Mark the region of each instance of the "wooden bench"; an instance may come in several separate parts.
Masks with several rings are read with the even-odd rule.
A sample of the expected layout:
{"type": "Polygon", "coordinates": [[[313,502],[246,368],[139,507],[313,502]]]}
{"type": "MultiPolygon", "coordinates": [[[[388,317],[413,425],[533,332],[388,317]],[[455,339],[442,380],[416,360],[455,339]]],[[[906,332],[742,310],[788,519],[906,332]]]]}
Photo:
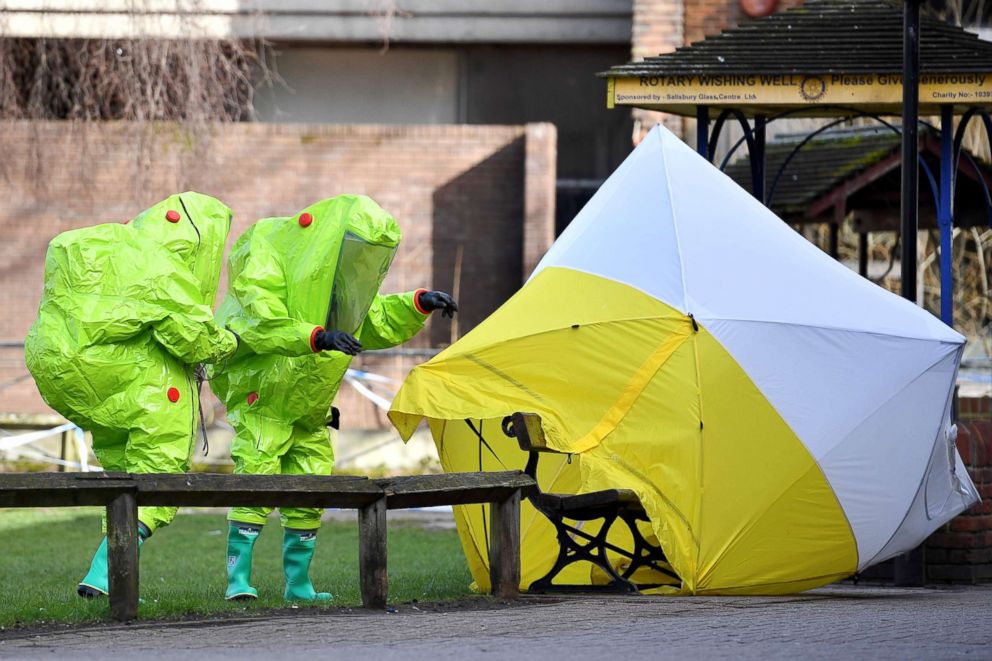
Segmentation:
{"type": "Polygon", "coordinates": [[[520,500],[536,487],[533,478],[519,471],[481,473],[458,473],[378,479],[344,476],[281,476],[200,474],[54,473],[24,473],[0,474],[0,507],[46,507],[105,506],[107,510],[110,617],[121,622],[137,618],[138,600],[138,559],[137,506],[213,506],[330,507],[358,509],[359,527],[359,574],[364,607],[384,609],[388,595],[386,535],[386,510],[413,507],[489,503],[492,535],[490,566],[492,594],[501,598],[516,598],[520,580],[520,500]]]}
{"type": "MultiPolygon", "coordinates": [[[[678,580],[678,576],[670,570],[661,547],[648,541],[639,530],[638,523],[649,519],[636,493],[628,489],[611,489],[581,494],[544,493],[537,485],[528,497],[533,506],[554,525],[560,550],[554,565],[544,576],[534,581],[526,588],[531,592],[593,592],[600,591],[630,593],[662,585],[657,583],[636,583],[632,580],[636,570],[646,567],[678,580]],[[568,584],[554,584],[554,580],[568,565],[585,561],[599,568],[611,579],[602,585],[568,584]],[[626,523],[633,540],[633,549],[625,549],[607,541],[612,526],[618,519],[626,523]],[[598,533],[592,535],[566,522],[603,520],[598,533]],[[630,562],[619,574],[609,559],[608,552],[624,557],[630,562]]],[[[519,412],[504,419],[502,426],[504,434],[517,440],[520,449],[530,454],[524,473],[536,480],[540,452],[557,452],[547,446],[539,415],[519,412]]]]}

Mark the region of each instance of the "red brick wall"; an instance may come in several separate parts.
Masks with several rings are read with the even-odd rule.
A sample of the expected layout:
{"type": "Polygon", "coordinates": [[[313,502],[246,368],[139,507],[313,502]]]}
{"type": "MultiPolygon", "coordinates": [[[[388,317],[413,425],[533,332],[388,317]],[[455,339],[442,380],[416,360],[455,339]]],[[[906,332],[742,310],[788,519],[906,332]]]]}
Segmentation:
{"type": "Polygon", "coordinates": [[[705,37],[715,35],[724,29],[738,24],[746,16],[740,8],[738,0],[685,0],[685,25],[684,29],[685,43],[690,44],[701,40],[705,37]]]}
{"type": "Polygon", "coordinates": [[[925,553],[928,579],[935,581],[947,581],[972,583],[992,580],[992,397],[979,398],[961,398],[959,408],[957,447],[982,499],[980,503],[945,526],[928,539],[925,553]]]}
{"type": "MultiPolygon", "coordinates": [[[[684,38],[687,45],[701,40],[706,37],[718,34],[723,30],[737,25],[743,21],[750,19],[741,7],[739,0],[684,0],[685,10],[684,38]]],[[[782,11],[802,4],[802,0],[779,0],[776,11],[782,11]]]]}
{"type": "MultiPolygon", "coordinates": [[[[633,0],[631,55],[634,61],[672,51],[684,44],[684,0],[633,0]]],[[[677,133],[682,132],[682,119],[676,116],[634,108],[632,112],[636,124],[634,140],[639,141],[654,124],[661,122],[677,133]]]]}
{"type": "MultiPolygon", "coordinates": [[[[380,126],[229,124],[210,127],[207,134],[193,137],[176,125],[93,124],[0,122],[0,142],[4,147],[0,171],[4,193],[0,202],[0,341],[22,341],[36,314],[42,287],[43,263],[48,240],[61,231],[102,222],[121,221],[173,192],[192,189],[217,196],[234,209],[235,218],[229,245],[255,218],[289,214],[320,198],[342,193],[367,193],[398,218],[405,237],[384,289],[391,292],[429,285],[450,290],[455,287],[451,256],[461,246],[459,332],[463,333],[486,317],[521,285],[525,253],[532,262],[537,252],[523,246],[525,214],[528,234],[541,243],[554,227],[554,152],[556,136],[553,126],[380,126]],[[551,154],[550,165],[539,160],[524,167],[526,153],[551,154]]],[[[0,347],[0,412],[47,412],[30,379],[8,386],[9,382],[25,374],[21,347],[0,347]]],[[[418,337],[412,344],[423,347],[450,341],[450,326],[446,319],[418,337]]],[[[365,361],[402,377],[415,359],[369,359],[365,361]]],[[[362,400],[355,413],[370,424],[378,421],[362,400]]]]}
{"type": "Polygon", "coordinates": [[[525,175],[528,181],[540,182],[540,184],[527,186],[524,201],[523,278],[527,278],[555,240],[555,226],[547,222],[547,218],[555,216],[555,192],[557,153],[557,131],[555,125],[548,123],[528,125],[525,160],[525,175]]]}

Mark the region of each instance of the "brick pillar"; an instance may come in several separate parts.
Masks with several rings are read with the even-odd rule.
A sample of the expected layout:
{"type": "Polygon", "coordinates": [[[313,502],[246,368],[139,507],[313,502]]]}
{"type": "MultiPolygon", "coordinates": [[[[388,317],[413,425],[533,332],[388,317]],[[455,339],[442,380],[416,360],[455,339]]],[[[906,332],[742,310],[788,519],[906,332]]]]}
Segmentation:
{"type": "MultiPolygon", "coordinates": [[[[689,44],[694,43],[707,37],[717,35],[723,30],[733,27],[750,18],[741,7],[739,0],[684,0],[684,43],[689,44]]],[[[801,5],[804,0],[779,0],[775,11],[780,12],[801,5]]]]}
{"type": "MultiPolygon", "coordinates": [[[[638,61],[648,57],[670,52],[683,45],[684,0],[633,0],[632,48],[632,60],[638,61]]],[[[661,122],[678,134],[682,133],[681,117],[634,108],[635,132],[634,140],[638,142],[655,124],[661,122]],[[638,122],[640,126],[639,132],[637,126],[638,122]]]]}
{"type": "Polygon", "coordinates": [[[957,447],[981,497],[981,502],[957,517],[930,537],[926,544],[927,575],[929,580],[968,583],[992,581],[992,398],[960,398],[957,447]]]}
{"type": "Polygon", "coordinates": [[[736,25],[746,17],[739,4],[738,0],[684,0],[685,6],[685,18],[684,35],[685,43],[689,44],[697,42],[708,36],[713,36],[725,29],[736,25]]]}
{"type": "Polygon", "coordinates": [[[524,192],[523,265],[523,280],[527,278],[555,240],[555,217],[557,134],[556,125],[549,123],[534,123],[526,125],[525,137],[524,192]]]}

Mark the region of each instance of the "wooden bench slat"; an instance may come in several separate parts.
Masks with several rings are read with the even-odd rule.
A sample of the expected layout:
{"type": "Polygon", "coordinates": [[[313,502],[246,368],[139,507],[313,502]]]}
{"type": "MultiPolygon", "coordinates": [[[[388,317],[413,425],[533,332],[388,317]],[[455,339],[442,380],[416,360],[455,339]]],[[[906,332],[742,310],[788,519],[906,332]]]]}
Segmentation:
{"type": "Polygon", "coordinates": [[[140,505],[191,506],[237,506],[336,507],[354,508],[363,507],[381,497],[382,489],[373,481],[363,477],[341,476],[273,475],[194,474],[150,474],[132,476],[138,488],[137,498],[140,505]]]}
{"type": "Polygon", "coordinates": [[[140,505],[182,506],[202,507],[214,506],[363,507],[373,502],[385,492],[389,509],[502,501],[519,488],[524,496],[536,487],[533,479],[518,470],[487,473],[453,473],[402,477],[371,480],[363,477],[339,476],[239,475],[193,473],[189,474],[61,473],[0,474],[0,507],[105,505],[119,493],[134,491],[140,505]]]}
{"type": "Polygon", "coordinates": [[[122,487],[107,485],[101,488],[83,491],[54,490],[50,488],[36,489],[23,489],[7,491],[0,487],[0,508],[47,507],[105,506],[108,502],[121,493],[135,492],[133,485],[122,487]]]}
{"type": "Polygon", "coordinates": [[[0,475],[0,507],[57,507],[80,506],[103,506],[119,494],[135,490],[135,486],[126,476],[122,479],[116,474],[112,476],[100,473],[98,479],[81,479],[84,474],[80,473],[10,473],[0,475]]]}
{"type": "Polygon", "coordinates": [[[82,490],[91,489],[108,489],[131,484],[130,475],[122,473],[74,473],[40,472],[38,473],[0,473],[0,490],[11,491],[31,489],[35,490],[44,489],[78,488],[82,490]]]}
{"type": "Polygon", "coordinates": [[[496,502],[504,500],[520,489],[524,497],[536,487],[534,480],[521,471],[504,471],[485,473],[451,473],[432,475],[408,476],[375,480],[383,489],[387,495],[387,508],[394,509],[443,505],[457,505],[488,502],[496,502]]]}

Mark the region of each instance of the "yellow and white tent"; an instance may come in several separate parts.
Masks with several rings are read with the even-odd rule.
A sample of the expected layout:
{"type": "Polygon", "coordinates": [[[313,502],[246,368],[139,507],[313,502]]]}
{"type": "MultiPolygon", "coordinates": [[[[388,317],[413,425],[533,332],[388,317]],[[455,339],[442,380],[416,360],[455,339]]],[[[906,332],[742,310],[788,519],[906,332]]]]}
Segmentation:
{"type": "MultiPolygon", "coordinates": [[[[523,288],[480,326],[411,374],[394,401],[389,417],[406,438],[427,417],[446,470],[498,470],[521,467],[527,457],[498,430],[503,417],[517,411],[539,413],[549,445],[565,454],[542,459],[539,480],[546,491],[579,492],[625,487],[637,491],[684,593],[786,594],[829,583],[917,546],[930,533],[979,499],[952,441],[951,399],[964,339],[926,311],[858,276],[816,248],[668,131],[657,127],[612,175],[552,247],[523,288]]],[[[528,507],[522,515],[522,587],[545,574],[558,550],[550,525],[528,507]]],[[[472,572],[480,587],[488,586],[485,508],[460,507],[456,519],[472,572]]],[[[569,581],[597,582],[597,573],[573,564],[569,581]]]]}

